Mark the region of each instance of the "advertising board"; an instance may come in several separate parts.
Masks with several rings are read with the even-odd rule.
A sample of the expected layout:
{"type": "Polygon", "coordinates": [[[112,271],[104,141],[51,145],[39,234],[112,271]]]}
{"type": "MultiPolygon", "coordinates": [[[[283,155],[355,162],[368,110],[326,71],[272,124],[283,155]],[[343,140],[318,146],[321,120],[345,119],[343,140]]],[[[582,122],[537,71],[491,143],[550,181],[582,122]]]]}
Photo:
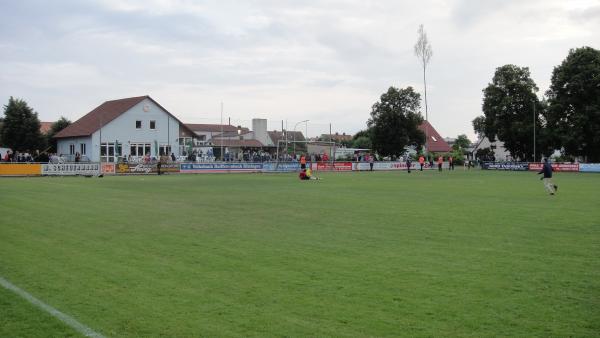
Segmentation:
{"type": "Polygon", "coordinates": [[[53,164],[48,164],[43,164],[41,168],[42,172],[41,174],[45,176],[71,176],[78,175],[89,176],[98,175],[100,172],[100,163],[75,163],[53,164]]]}
{"type": "Polygon", "coordinates": [[[312,167],[314,171],[315,168],[316,170],[325,171],[352,171],[352,162],[334,162],[333,164],[329,162],[319,162],[317,163],[316,164],[316,169],[314,164],[312,167]]]}
{"type": "Polygon", "coordinates": [[[597,173],[600,172],[600,163],[580,163],[579,166],[579,171],[582,172],[593,172],[597,173]]]}
{"type": "Polygon", "coordinates": [[[525,162],[484,162],[482,165],[482,169],[487,170],[496,170],[517,171],[525,171],[529,170],[529,164],[525,162]]]}
{"type": "Polygon", "coordinates": [[[37,176],[41,175],[41,164],[16,163],[0,163],[0,176],[37,176]]]}
{"type": "Polygon", "coordinates": [[[104,163],[102,164],[101,165],[101,172],[104,174],[115,174],[115,164],[113,163],[104,163]]]}
{"type": "Polygon", "coordinates": [[[300,170],[300,164],[297,162],[281,162],[278,164],[275,162],[266,162],[262,164],[262,168],[263,172],[295,172],[300,170]]]}
{"type": "Polygon", "coordinates": [[[226,163],[182,163],[180,166],[180,173],[225,173],[248,172],[263,172],[263,163],[226,163]]]}
{"type": "MultiPolygon", "coordinates": [[[[157,164],[136,164],[120,163],[115,166],[115,170],[117,174],[157,174],[157,164]]],[[[161,173],[179,173],[179,164],[174,163],[161,164],[161,173]]]]}
{"type": "MultiPolygon", "coordinates": [[[[551,164],[553,171],[558,172],[579,172],[579,164],[577,163],[553,163],[551,164]]],[[[542,163],[529,163],[529,170],[532,171],[539,171],[542,169],[543,165],[542,163]]]]}

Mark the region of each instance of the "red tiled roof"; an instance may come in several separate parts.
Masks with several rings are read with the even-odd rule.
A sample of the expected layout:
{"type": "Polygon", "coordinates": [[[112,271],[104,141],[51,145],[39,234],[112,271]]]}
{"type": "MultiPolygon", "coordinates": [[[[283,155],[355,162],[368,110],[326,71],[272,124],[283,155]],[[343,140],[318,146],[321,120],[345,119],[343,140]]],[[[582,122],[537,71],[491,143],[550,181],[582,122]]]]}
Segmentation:
{"type": "Polygon", "coordinates": [[[47,134],[50,130],[53,124],[53,122],[40,122],[40,132],[43,134],[47,134]]]}
{"type": "Polygon", "coordinates": [[[321,137],[322,139],[326,140],[326,139],[338,142],[345,141],[350,141],[353,139],[353,135],[340,134],[336,133],[337,134],[322,134],[321,137]]]}
{"type": "Polygon", "coordinates": [[[55,138],[61,138],[83,136],[89,136],[99,129],[101,125],[105,125],[107,124],[134,106],[148,97],[149,96],[141,96],[109,101],[105,102],[64,129],[55,135],[55,138]]]}
{"type": "Polygon", "coordinates": [[[255,148],[264,147],[264,146],[260,141],[252,139],[247,140],[243,140],[219,139],[212,139],[211,143],[215,146],[238,147],[253,147],[255,148]]]}
{"type": "Polygon", "coordinates": [[[64,129],[55,135],[55,138],[63,138],[83,136],[89,136],[99,129],[101,125],[105,125],[124,113],[139,103],[146,99],[150,100],[180,123],[180,125],[187,129],[190,133],[194,133],[174,116],[149,96],[145,95],[146,96],[141,96],[108,101],[105,102],[64,129]]]}
{"type": "Polygon", "coordinates": [[[426,146],[428,151],[433,152],[449,152],[451,149],[447,142],[445,141],[435,129],[428,121],[424,121],[418,128],[423,131],[427,135],[426,146]]]}
{"type": "Polygon", "coordinates": [[[212,124],[185,124],[189,129],[195,132],[235,132],[237,133],[237,127],[235,126],[230,125],[212,124]]]}

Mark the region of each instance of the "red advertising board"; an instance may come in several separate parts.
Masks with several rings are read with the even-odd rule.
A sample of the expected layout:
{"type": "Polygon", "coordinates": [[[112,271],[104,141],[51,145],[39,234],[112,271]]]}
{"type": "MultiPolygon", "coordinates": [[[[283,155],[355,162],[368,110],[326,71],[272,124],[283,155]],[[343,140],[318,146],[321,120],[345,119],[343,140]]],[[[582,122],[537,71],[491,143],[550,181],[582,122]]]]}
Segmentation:
{"type": "MultiPolygon", "coordinates": [[[[571,164],[567,163],[563,164],[559,163],[551,163],[553,171],[560,172],[579,172],[579,164],[577,163],[571,164]]],[[[529,170],[532,171],[539,171],[542,169],[543,165],[542,163],[530,163],[529,166],[529,170]]]]}
{"type": "Polygon", "coordinates": [[[350,162],[334,162],[333,164],[328,162],[321,162],[317,163],[317,170],[328,171],[352,171],[352,163],[350,162]]]}

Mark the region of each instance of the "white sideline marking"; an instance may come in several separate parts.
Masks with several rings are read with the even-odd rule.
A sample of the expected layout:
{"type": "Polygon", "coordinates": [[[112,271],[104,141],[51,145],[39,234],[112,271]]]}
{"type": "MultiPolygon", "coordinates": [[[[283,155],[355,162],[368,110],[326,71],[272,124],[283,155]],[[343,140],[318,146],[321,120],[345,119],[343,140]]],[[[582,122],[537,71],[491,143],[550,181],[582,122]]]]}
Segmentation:
{"type": "Polygon", "coordinates": [[[83,335],[88,337],[105,338],[104,336],[79,322],[77,320],[70,316],[39,300],[27,292],[21,289],[2,277],[0,275],[0,285],[22,297],[34,305],[60,320],[83,335]]]}

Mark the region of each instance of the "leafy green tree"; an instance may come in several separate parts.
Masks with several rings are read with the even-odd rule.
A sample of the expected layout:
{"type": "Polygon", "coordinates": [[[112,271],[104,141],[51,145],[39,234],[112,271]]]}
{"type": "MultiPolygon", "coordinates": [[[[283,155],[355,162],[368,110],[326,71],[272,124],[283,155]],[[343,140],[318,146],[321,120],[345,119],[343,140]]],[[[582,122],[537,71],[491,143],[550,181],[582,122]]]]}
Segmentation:
{"type": "Polygon", "coordinates": [[[371,138],[372,130],[370,129],[366,129],[358,132],[353,136],[353,140],[355,140],[360,137],[366,137],[371,138]]]}
{"type": "Polygon", "coordinates": [[[456,165],[460,165],[464,164],[464,152],[463,148],[453,148],[449,155],[452,156],[454,164],[456,165]]]}
{"type": "Polygon", "coordinates": [[[40,132],[40,122],[37,114],[27,104],[24,100],[18,99],[10,98],[8,104],[4,106],[4,112],[5,116],[2,128],[2,143],[15,151],[31,151],[39,149],[45,144],[40,132]]]}
{"type": "Polygon", "coordinates": [[[51,152],[56,152],[57,142],[55,138],[54,140],[54,135],[55,135],[62,130],[70,125],[72,122],[66,118],[61,116],[61,118],[52,124],[51,128],[50,129],[46,135],[47,143],[48,147],[49,147],[48,151],[51,152]]]}
{"type": "Polygon", "coordinates": [[[468,148],[470,146],[471,142],[465,134],[462,134],[458,136],[453,146],[453,149],[456,150],[461,150],[461,151],[468,148]]]}
{"type": "Polygon", "coordinates": [[[367,129],[358,132],[353,136],[352,145],[353,148],[372,149],[372,139],[371,135],[373,130],[367,129]]]}
{"type": "Polygon", "coordinates": [[[556,148],[563,148],[568,155],[585,156],[589,162],[600,162],[600,51],[589,46],[576,49],[571,49],[565,60],[558,66],[554,68],[551,80],[551,86],[547,93],[549,104],[547,116],[547,128],[552,131],[556,148]]]}
{"type": "Polygon", "coordinates": [[[479,116],[472,120],[472,122],[473,128],[478,137],[481,138],[485,137],[485,123],[486,121],[485,116],[479,116]]]}
{"type": "MultiPolygon", "coordinates": [[[[484,95],[483,110],[485,118],[483,134],[493,141],[497,138],[503,142],[506,149],[515,157],[522,159],[532,159],[534,146],[533,141],[534,119],[537,130],[541,129],[541,119],[542,107],[536,94],[538,89],[535,83],[530,77],[530,70],[526,67],[520,67],[513,65],[506,65],[496,69],[492,82],[483,91],[484,95]]],[[[476,119],[478,126],[473,126],[478,128],[481,121],[476,119]]]]}
{"type": "Polygon", "coordinates": [[[399,156],[405,152],[405,147],[410,146],[414,146],[418,149],[425,143],[425,134],[417,127],[424,121],[419,111],[420,105],[420,96],[411,86],[404,89],[398,89],[394,87],[390,87],[387,92],[381,95],[380,100],[372,106],[371,116],[367,124],[371,131],[372,148],[381,156],[399,156]]]}
{"type": "Polygon", "coordinates": [[[372,147],[372,142],[370,138],[366,136],[361,136],[353,140],[352,147],[354,148],[367,149],[371,149],[372,147]]]}

